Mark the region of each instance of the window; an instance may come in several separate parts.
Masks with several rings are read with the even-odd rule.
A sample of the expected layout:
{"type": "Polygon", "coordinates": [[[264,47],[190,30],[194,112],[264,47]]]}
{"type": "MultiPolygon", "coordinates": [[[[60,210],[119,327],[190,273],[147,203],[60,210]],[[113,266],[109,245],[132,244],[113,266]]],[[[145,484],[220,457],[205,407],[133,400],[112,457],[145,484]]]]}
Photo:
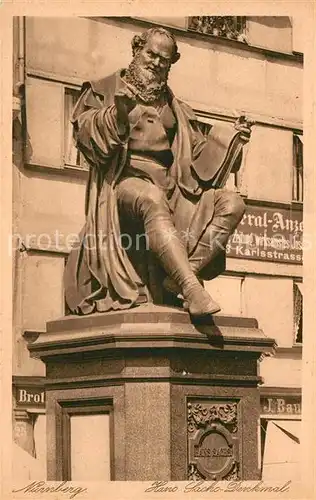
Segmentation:
{"type": "Polygon", "coordinates": [[[302,343],[303,323],[303,288],[302,283],[294,282],[293,285],[293,299],[294,309],[293,313],[294,319],[294,344],[298,344],[302,343]]]}
{"type": "Polygon", "coordinates": [[[107,400],[86,400],[82,401],[67,401],[62,403],[62,414],[63,444],[62,449],[63,471],[63,480],[68,480],[105,481],[113,479],[113,409],[112,402],[107,400]]]}
{"type": "Polygon", "coordinates": [[[243,16],[195,16],[189,17],[188,26],[189,31],[195,31],[203,34],[216,36],[236,40],[242,42],[246,42],[246,18],[243,16]]]}
{"type": "Polygon", "coordinates": [[[78,150],[75,145],[73,137],[73,129],[71,121],[73,110],[78,99],[80,94],[79,90],[75,88],[70,88],[65,88],[64,101],[64,128],[65,132],[64,139],[64,165],[72,167],[77,167],[83,169],[88,169],[88,165],[83,156],[78,150]]]}
{"type": "MultiPolygon", "coordinates": [[[[242,163],[240,168],[238,172],[230,174],[228,179],[226,183],[226,188],[244,195],[246,195],[246,191],[245,186],[243,182],[243,174],[242,176],[244,161],[245,154],[243,154],[242,163]]],[[[221,121],[216,119],[203,117],[199,117],[197,112],[199,124],[199,129],[206,138],[210,132],[212,127],[215,123],[221,121]]],[[[247,144],[244,148],[244,151],[247,147],[247,144]]]]}
{"type": "Polygon", "coordinates": [[[38,467],[41,467],[42,473],[41,477],[46,477],[46,462],[47,458],[46,439],[46,414],[44,413],[38,414],[37,413],[35,417],[34,426],[34,433],[35,453],[35,457],[38,462],[38,467]]]}
{"type": "Polygon", "coordinates": [[[26,115],[25,152],[25,159],[27,164],[46,167],[63,168],[63,139],[64,135],[63,124],[63,93],[64,89],[61,83],[45,79],[34,77],[27,77],[25,88],[26,115]]]}
{"type": "Polygon", "coordinates": [[[293,188],[292,197],[293,201],[303,202],[303,136],[294,134],[293,137],[293,185],[292,183],[293,188]]]}
{"type": "Polygon", "coordinates": [[[37,165],[43,167],[50,167],[62,169],[66,166],[83,170],[89,169],[83,157],[76,149],[73,138],[71,119],[72,113],[80,92],[78,88],[63,84],[59,82],[44,78],[34,77],[27,77],[26,82],[26,120],[25,151],[26,163],[30,165],[37,165]]]}
{"type": "Polygon", "coordinates": [[[287,420],[277,419],[273,420],[261,419],[261,469],[262,475],[261,479],[267,481],[285,481],[290,479],[295,480],[299,480],[300,468],[300,432],[301,422],[298,420],[287,420]]]}
{"type": "Polygon", "coordinates": [[[289,16],[263,16],[259,17],[249,16],[194,16],[188,18],[188,31],[199,33],[203,35],[233,40],[240,42],[248,46],[266,50],[270,50],[285,53],[292,54],[292,24],[289,16]]]}

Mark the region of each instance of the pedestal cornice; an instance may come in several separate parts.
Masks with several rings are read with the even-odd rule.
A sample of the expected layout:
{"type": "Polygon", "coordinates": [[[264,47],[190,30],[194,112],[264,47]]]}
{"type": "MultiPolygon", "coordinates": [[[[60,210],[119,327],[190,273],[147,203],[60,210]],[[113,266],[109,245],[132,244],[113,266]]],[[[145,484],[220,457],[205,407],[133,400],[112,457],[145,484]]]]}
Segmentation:
{"type": "Polygon", "coordinates": [[[39,335],[35,342],[29,344],[29,349],[32,355],[44,359],[48,357],[95,351],[103,351],[107,352],[130,349],[196,349],[210,351],[243,351],[267,355],[274,354],[276,347],[275,340],[265,336],[259,328],[256,320],[251,318],[215,315],[211,318],[197,323],[193,323],[188,313],[176,308],[164,307],[148,304],[126,311],[116,311],[86,316],[69,316],[47,323],[47,332],[39,335]]]}

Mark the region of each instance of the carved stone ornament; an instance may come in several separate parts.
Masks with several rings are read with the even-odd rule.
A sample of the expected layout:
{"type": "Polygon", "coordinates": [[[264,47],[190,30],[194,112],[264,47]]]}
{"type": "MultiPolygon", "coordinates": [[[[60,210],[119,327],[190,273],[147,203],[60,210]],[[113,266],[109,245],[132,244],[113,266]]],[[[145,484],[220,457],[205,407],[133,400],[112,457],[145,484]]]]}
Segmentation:
{"type": "Polygon", "coordinates": [[[204,406],[200,403],[188,403],[188,431],[193,432],[197,429],[204,427],[213,422],[219,422],[229,427],[230,432],[237,432],[237,403],[223,403],[204,406]]]}
{"type": "Polygon", "coordinates": [[[196,481],[205,480],[205,479],[199,472],[195,463],[190,463],[188,469],[188,480],[192,481],[196,481]]]}
{"type": "Polygon", "coordinates": [[[246,32],[246,18],[242,16],[194,16],[189,18],[189,30],[195,31],[207,35],[211,35],[235,40],[242,42],[247,43],[246,32]]]}
{"type": "Polygon", "coordinates": [[[238,464],[239,463],[235,462],[233,467],[231,471],[226,475],[225,480],[228,481],[233,481],[238,480],[240,479],[238,473],[238,468],[239,470],[238,464]]]}
{"type": "Polygon", "coordinates": [[[200,403],[193,403],[189,402],[187,407],[188,411],[188,446],[189,458],[188,479],[193,480],[238,480],[239,442],[237,432],[238,428],[237,409],[237,403],[233,402],[217,403],[210,402],[200,403]]]}

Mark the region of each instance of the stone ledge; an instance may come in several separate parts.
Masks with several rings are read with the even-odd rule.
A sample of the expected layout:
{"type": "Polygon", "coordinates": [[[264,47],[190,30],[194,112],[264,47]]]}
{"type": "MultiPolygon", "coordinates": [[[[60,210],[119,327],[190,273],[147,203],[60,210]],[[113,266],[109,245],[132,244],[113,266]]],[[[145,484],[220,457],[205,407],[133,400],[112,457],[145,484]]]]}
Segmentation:
{"type": "Polygon", "coordinates": [[[57,390],[77,388],[106,387],[119,386],[123,386],[129,383],[168,383],[173,385],[206,386],[210,386],[210,381],[218,386],[225,387],[225,386],[234,387],[256,387],[262,383],[262,378],[258,376],[226,375],[222,374],[218,375],[206,375],[194,376],[190,375],[162,377],[163,376],[141,377],[112,377],[101,375],[99,376],[73,377],[57,379],[47,379],[45,385],[46,390],[57,390]]]}
{"type": "MultiPolygon", "coordinates": [[[[111,326],[120,324],[147,323],[176,323],[186,325],[192,325],[190,317],[188,313],[178,308],[163,306],[159,306],[152,304],[145,304],[128,310],[112,311],[104,313],[97,313],[84,316],[70,315],[64,317],[53,321],[47,322],[47,333],[87,328],[101,326],[111,326]]],[[[219,315],[215,315],[207,322],[211,326],[225,327],[236,326],[244,328],[258,328],[258,323],[256,319],[252,318],[219,315]]]]}
{"type": "Polygon", "coordinates": [[[47,333],[40,334],[36,341],[28,345],[29,349],[33,356],[44,358],[55,356],[102,351],[102,356],[118,350],[134,349],[194,349],[212,351],[237,351],[268,355],[274,354],[276,346],[274,339],[266,337],[259,328],[256,319],[216,315],[206,321],[193,324],[188,313],[181,310],[169,307],[163,307],[147,304],[127,311],[111,312],[86,316],[70,316],[47,323],[47,333]]]}

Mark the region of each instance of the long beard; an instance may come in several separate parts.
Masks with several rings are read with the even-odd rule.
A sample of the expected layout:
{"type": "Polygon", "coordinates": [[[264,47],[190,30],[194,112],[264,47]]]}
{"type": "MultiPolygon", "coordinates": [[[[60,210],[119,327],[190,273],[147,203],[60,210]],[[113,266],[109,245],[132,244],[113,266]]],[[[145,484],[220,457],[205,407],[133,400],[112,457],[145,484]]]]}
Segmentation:
{"type": "Polygon", "coordinates": [[[144,102],[148,103],[153,102],[157,100],[163,95],[167,88],[168,71],[163,79],[157,75],[154,74],[150,71],[140,66],[138,61],[137,56],[135,56],[126,71],[124,77],[125,81],[130,84],[136,88],[139,96],[144,102]]]}

